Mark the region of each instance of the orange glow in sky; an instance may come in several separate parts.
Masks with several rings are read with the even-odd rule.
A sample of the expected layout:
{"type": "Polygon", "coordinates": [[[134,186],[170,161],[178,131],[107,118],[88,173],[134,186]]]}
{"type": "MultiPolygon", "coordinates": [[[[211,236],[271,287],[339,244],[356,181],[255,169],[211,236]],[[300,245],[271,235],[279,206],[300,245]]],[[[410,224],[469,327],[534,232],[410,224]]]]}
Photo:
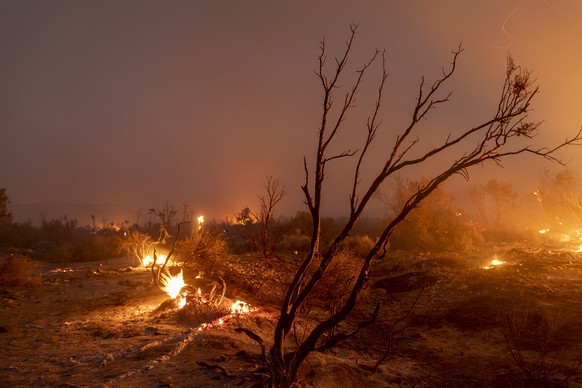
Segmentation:
{"type": "MultiPolygon", "coordinates": [[[[538,141],[561,141],[582,126],[579,104],[582,93],[582,2],[576,0],[475,2],[461,0],[398,2],[394,1],[342,2],[333,3],[317,2],[271,4],[263,1],[199,2],[153,2],[133,0],[118,2],[4,2],[0,8],[0,49],[4,60],[0,69],[0,145],[0,187],[6,187],[13,205],[53,201],[78,204],[113,204],[129,209],[124,215],[133,224],[141,210],[167,202],[175,204],[187,203],[211,219],[223,220],[245,206],[254,207],[266,176],[278,177],[289,190],[280,211],[288,216],[305,209],[300,185],[304,183],[303,156],[309,163],[315,146],[322,94],[315,75],[320,40],[325,36],[331,58],[341,54],[352,21],[360,25],[351,64],[358,67],[377,48],[386,48],[389,77],[382,114],[384,127],[376,150],[382,151],[409,118],[422,75],[429,85],[450,62],[450,54],[461,42],[465,50],[458,62],[458,71],[448,89],[453,92],[449,104],[429,116],[430,134],[440,140],[453,130],[466,127],[494,113],[504,75],[506,56],[510,50],[517,62],[533,71],[542,91],[533,103],[532,120],[545,120],[538,141]]],[[[519,158],[506,163],[503,170],[491,165],[473,170],[471,185],[493,178],[511,181],[517,190],[531,192],[542,168],[555,167],[539,159],[519,158]]],[[[361,148],[370,99],[376,89],[377,73],[359,95],[358,108],[346,123],[350,128],[343,136],[343,144],[361,148]]],[[[346,166],[341,162],[327,172],[333,194],[323,211],[338,215],[346,211],[350,182],[345,181],[346,166]]],[[[576,151],[563,156],[574,170],[582,173],[582,161],[576,151]]],[[[451,189],[465,190],[460,179],[451,189]]],[[[381,158],[370,158],[371,167],[381,158]]]]}

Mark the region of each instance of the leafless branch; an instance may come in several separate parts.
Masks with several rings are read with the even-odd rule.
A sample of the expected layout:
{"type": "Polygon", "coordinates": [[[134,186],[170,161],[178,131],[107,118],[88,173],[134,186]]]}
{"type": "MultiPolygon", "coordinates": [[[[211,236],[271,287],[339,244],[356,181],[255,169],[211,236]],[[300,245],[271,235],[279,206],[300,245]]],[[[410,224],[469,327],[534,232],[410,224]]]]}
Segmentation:
{"type": "MultiPolygon", "coordinates": [[[[366,125],[367,130],[363,148],[359,153],[350,150],[330,155],[327,149],[337,138],[361,88],[365,73],[371,70],[380,52],[376,50],[373,56],[359,69],[340,106],[334,107],[335,92],[340,88],[339,81],[346,71],[357,28],[354,24],[342,57],[336,58],[334,68],[328,73],[325,66],[327,55],[324,39],[320,46],[318,75],[324,92],[320,125],[313,169],[309,169],[304,157],[305,182],[302,188],[313,222],[313,231],[309,250],[294,276],[285,294],[268,358],[272,385],[287,387],[294,384],[299,366],[326,333],[332,333],[338,324],[346,319],[353,309],[368,278],[373,259],[386,253],[387,243],[395,228],[428,196],[453,175],[458,174],[468,178],[469,168],[490,161],[499,164],[508,157],[524,154],[531,154],[553,162],[563,163],[556,153],[568,145],[582,145],[582,128],[572,137],[552,147],[525,145],[522,140],[534,140],[542,122],[531,122],[527,120],[531,102],[538,91],[530,72],[516,65],[509,55],[507,60],[506,77],[501,89],[500,99],[490,119],[462,131],[449,131],[447,137],[428,150],[413,154],[423,137],[420,131],[430,111],[449,101],[451,93],[443,90],[455,72],[459,56],[463,50],[460,45],[453,53],[450,66],[428,87],[424,78],[420,82],[417,96],[409,122],[396,137],[390,150],[386,153],[384,163],[368,185],[361,187],[360,176],[364,162],[381,123],[379,116],[386,79],[385,56],[383,51],[381,74],[375,105],[366,125]],[[297,315],[327,270],[373,197],[388,178],[410,167],[424,165],[438,156],[446,156],[449,161],[434,177],[426,181],[405,201],[403,206],[381,233],[376,243],[364,259],[356,279],[342,305],[316,324],[294,350],[286,352],[285,347],[287,335],[293,328],[297,315]],[[357,155],[354,174],[351,178],[350,213],[342,229],[324,252],[320,252],[321,210],[326,170],[333,160],[357,155]],[[335,120],[330,119],[335,112],[335,120]]],[[[331,334],[327,347],[350,337],[349,333],[331,334]]],[[[402,320],[397,320],[393,329],[397,331],[402,320]]]]}

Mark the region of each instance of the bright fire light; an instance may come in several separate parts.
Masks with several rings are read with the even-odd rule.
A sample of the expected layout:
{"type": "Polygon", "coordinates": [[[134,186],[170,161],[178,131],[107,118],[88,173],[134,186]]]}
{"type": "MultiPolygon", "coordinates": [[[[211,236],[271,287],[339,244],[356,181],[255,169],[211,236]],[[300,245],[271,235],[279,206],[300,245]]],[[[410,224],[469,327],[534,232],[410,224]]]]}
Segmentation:
{"type": "MultiPolygon", "coordinates": [[[[154,259],[149,255],[142,259],[142,263],[144,267],[149,267],[154,263],[154,259]]],[[[167,255],[159,254],[158,256],[157,254],[157,259],[156,264],[164,263],[166,260],[167,255]]]]}
{"type": "Polygon", "coordinates": [[[494,257],[490,262],[489,264],[482,267],[484,269],[491,269],[495,267],[506,263],[500,260],[496,257],[494,257]]]}
{"type": "Polygon", "coordinates": [[[539,230],[539,234],[545,234],[551,230],[547,228],[543,229],[541,229],[539,230]]]}
{"type": "MultiPolygon", "coordinates": [[[[170,297],[170,298],[175,299],[179,294],[182,288],[186,285],[183,278],[183,271],[181,270],[177,275],[173,276],[168,273],[162,274],[161,279],[161,286],[162,290],[166,292],[170,297]]],[[[184,303],[185,305],[185,298],[184,303]]],[[[179,302],[182,303],[182,301],[179,302]]]]}
{"type": "Polygon", "coordinates": [[[237,300],[231,307],[231,313],[233,314],[237,314],[248,313],[250,310],[250,305],[247,303],[243,301],[237,300]]]}
{"type": "Polygon", "coordinates": [[[205,216],[201,215],[197,218],[198,224],[198,229],[200,230],[202,227],[203,222],[204,224],[204,217],[205,216]]]}
{"type": "Polygon", "coordinates": [[[580,244],[578,248],[575,252],[578,253],[582,253],[582,244],[580,244]]]}
{"type": "Polygon", "coordinates": [[[142,259],[142,263],[144,267],[148,267],[152,265],[153,263],[153,258],[149,255],[142,259]]]}

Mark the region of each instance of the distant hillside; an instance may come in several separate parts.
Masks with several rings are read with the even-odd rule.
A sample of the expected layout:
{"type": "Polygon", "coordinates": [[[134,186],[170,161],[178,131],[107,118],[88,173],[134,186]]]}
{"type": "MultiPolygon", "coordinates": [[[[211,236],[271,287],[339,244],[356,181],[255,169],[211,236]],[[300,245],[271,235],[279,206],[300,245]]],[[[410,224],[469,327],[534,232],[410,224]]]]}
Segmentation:
{"type": "MultiPolygon", "coordinates": [[[[114,223],[115,224],[122,224],[127,220],[131,225],[137,222],[139,210],[127,206],[115,204],[80,204],[61,202],[41,202],[43,203],[23,204],[11,204],[9,206],[14,218],[14,222],[22,223],[29,220],[36,225],[40,225],[41,213],[48,219],[54,219],[66,216],[70,219],[77,219],[79,227],[92,224],[91,214],[95,216],[95,221],[97,225],[114,223]]],[[[145,217],[145,213],[142,209],[142,217],[145,217]]]]}

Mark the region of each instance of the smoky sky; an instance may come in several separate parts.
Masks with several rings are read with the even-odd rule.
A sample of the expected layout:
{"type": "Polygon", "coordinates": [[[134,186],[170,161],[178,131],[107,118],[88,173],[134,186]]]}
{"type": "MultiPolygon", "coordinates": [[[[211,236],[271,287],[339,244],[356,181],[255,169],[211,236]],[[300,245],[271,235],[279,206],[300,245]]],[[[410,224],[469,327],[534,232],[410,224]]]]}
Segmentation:
{"type": "MultiPolygon", "coordinates": [[[[382,114],[384,132],[375,151],[381,153],[409,118],[421,77],[434,81],[450,63],[452,51],[462,44],[463,50],[456,75],[446,90],[453,92],[449,105],[429,116],[427,146],[454,130],[481,121],[494,113],[509,51],[518,63],[532,70],[542,92],[534,102],[533,119],[545,121],[538,142],[557,142],[574,133],[582,123],[579,107],[582,88],[582,3],[575,1],[353,1],[284,2],[250,1],[1,1],[0,6],[0,145],[0,187],[6,187],[12,203],[56,201],[121,204],[137,208],[186,203],[218,220],[247,205],[253,207],[267,175],[279,178],[289,191],[280,211],[289,215],[304,208],[300,186],[304,182],[303,157],[312,162],[320,119],[322,91],[315,73],[321,40],[325,38],[329,62],[343,53],[351,22],[359,25],[350,64],[350,75],[378,49],[385,49],[389,76],[382,114]]],[[[474,183],[493,177],[509,181],[525,190],[536,181],[542,168],[556,168],[540,160],[523,158],[507,161],[503,169],[485,166],[472,172],[474,183]]],[[[365,122],[379,77],[377,69],[370,73],[338,146],[357,149],[363,141],[365,122]]],[[[341,161],[330,169],[326,212],[340,215],[347,207],[350,166],[341,161]]],[[[581,166],[577,151],[571,148],[564,156],[575,171],[581,166]]],[[[371,158],[369,174],[381,156],[371,158]]],[[[419,176],[431,174],[429,169],[413,172],[419,176]]],[[[350,76],[342,84],[350,85],[350,76]]]]}

